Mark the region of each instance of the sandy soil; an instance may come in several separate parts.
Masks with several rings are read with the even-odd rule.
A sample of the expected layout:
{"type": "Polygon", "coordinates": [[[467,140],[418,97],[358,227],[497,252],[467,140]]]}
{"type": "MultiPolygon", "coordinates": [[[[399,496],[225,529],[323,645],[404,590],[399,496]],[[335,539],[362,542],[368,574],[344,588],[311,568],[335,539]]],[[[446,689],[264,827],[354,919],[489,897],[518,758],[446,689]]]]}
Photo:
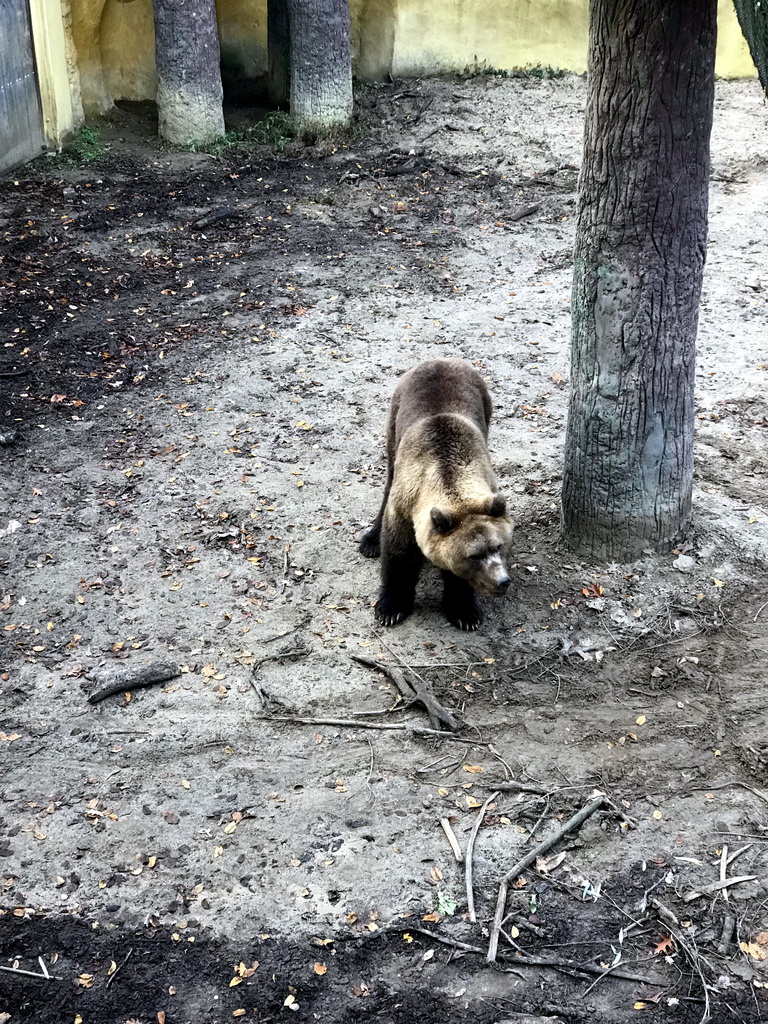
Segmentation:
{"type": "Polygon", "coordinates": [[[0,200],[2,316],[2,712],[0,726],[0,963],[63,979],[0,974],[0,1020],[215,1022],[231,1020],[534,1021],[700,1021],[705,980],[714,1021],[768,1019],[768,826],[765,712],[768,425],[768,115],[756,82],[717,84],[710,252],[701,314],[695,526],[685,550],[624,565],[579,564],[558,544],[558,495],[568,383],[569,293],[584,80],[480,77],[396,83],[358,97],[367,128],[351,146],[172,156],[155,148],[144,108],[124,109],[105,127],[110,149],[94,164],[33,166],[4,183],[0,200]],[[512,592],[471,636],[450,628],[439,613],[436,577],[425,575],[414,616],[382,637],[372,620],[378,566],[358,556],[356,542],[381,499],[385,407],[397,377],[419,359],[460,355],[482,369],[496,400],[491,447],[516,523],[512,592]],[[528,964],[505,942],[506,974],[415,929],[484,948],[500,876],[599,788],[628,816],[598,812],[510,893],[512,937],[529,956],[558,961],[560,970],[528,964]],[[365,724],[427,725],[423,709],[400,704],[390,680],[352,660],[354,654],[413,665],[465,725],[456,742],[361,727],[365,724]],[[161,658],[181,667],[178,679],[88,704],[98,666],[161,658]],[[463,849],[484,799],[505,779],[541,787],[546,795],[505,791],[489,804],[474,850],[476,925],[468,921],[464,877],[438,820],[447,817],[463,849]],[[269,720],[270,716],[354,720],[345,726],[269,720]],[[620,960],[619,969],[648,981],[591,975],[620,960]],[[722,871],[748,879],[714,893],[722,871]],[[234,216],[198,223],[224,207],[234,216]]]}

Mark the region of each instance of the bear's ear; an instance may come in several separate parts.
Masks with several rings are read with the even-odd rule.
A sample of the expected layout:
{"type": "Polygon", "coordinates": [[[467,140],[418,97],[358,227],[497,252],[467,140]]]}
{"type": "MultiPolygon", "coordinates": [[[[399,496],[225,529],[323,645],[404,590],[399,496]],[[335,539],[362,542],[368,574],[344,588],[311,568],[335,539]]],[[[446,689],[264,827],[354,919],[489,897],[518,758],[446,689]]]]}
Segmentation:
{"type": "Polygon", "coordinates": [[[488,515],[492,517],[501,517],[505,515],[507,510],[505,498],[500,494],[496,494],[491,501],[488,511],[488,515]]]}
{"type": "Polygon", "coordinates": [[[437,507],[432,507],[430,515],[433,528],[437,533],[442,535],[450,532],[454,525],[453,519],[450,513],[443,510],[437,507]]]}

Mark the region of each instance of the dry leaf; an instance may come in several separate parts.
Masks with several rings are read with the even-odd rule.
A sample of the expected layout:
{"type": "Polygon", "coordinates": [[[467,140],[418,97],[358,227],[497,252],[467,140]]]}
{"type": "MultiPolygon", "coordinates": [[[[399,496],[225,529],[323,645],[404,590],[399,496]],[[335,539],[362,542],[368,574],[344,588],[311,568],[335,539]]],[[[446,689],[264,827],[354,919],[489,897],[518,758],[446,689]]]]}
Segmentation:
{"type": "Polygon", "coordinates": [[[767,954],[765,949],[756,943],[740,942],[740,948],[754,959],[758,961],[765,961],[767,954]]]}
{"type": "Polygon", "coordinates": [[[166,1020],[166,1012],[162,1010],[157,1012],[157,1018],[158,1024],[165,1024],[166,1020]]]}
{"type": "Polygon", "coordinates": [[[321,963],[317,962],[313,965],[313,970],[316,975],[321,976],[325,975],[327,971],[327,966],[321,963]]]}
{"type": "Polygon", "coordinates": [[[653,955],[665,954],[668,951],[674,950],[674,944],[672,938],[666,935],[662,935],[661,940],[654,944],[653,951],[653,955]]]}
{"type": "Polygon", "coordinates": [[[234,987],[242,983],[243,979],[242,977],[235,977],[230,980],[229,987],[234,987]]]}
{"type": "Polygon", "coordinates": [[[470,765],[465,763],[462,766],[463,771],[474,774],[482,773],[484,769],[482,766],[476,765],[470,765]]]}

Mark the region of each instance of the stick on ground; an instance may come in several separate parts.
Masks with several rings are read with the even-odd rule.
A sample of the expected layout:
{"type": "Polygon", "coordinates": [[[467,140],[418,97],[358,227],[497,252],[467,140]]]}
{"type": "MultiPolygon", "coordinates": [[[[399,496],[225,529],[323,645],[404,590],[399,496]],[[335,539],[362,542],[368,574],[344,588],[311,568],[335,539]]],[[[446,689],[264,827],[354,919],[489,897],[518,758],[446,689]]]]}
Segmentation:
{"type": "Polygon", "coordinates": [[[443,817],[438,820],[449,842],[456,861],[460,863],[464,860],[464,856],[459,845],[448,818],[443,817]]]}
{"type": "Polygon", "coordinates": [[[374,729],[386,731],[396,731],[405,732],[415,737],[434,738],[444,739],[472,746],[488,746],[489,741],[485,741],[457,736],[451,732],[444,731],[423,727],[384,723],[365,722],[358,720],[354,720],[330,718],[309,718],[293,716],[271,716],[264,716],[264,721],[311,725],[321,725],[341,727],[355,730],[362,729],[374,729]]]}
{"type": "Polygon", "coordinates": [[[467,842],[465,877],[468,910],[469,914],[469,920],[474,923],[476,919],[473,890],[473,855],[474,843],[488,806],[499,796],[499,791],[494,791],[485,801],[479,811],[467,842]]]}
{"type": "Polygon", "coordinates": [[[167,681],[181,675],[180,670],[176,664],[160,661],[151,661],[139,664],[122,663],[108,666],[94,673],[95,690],[88,696],[89,704],[95,704],[113,695],[167,681]]]}
{"type": "Polygon", "coordinates": [[[563,837],[576,829],[597,811],[606,806],[605,798],[601,795],[573,816],[554,834],[548,839],[542,841],[537,847],[522,858],[507,872],[500,883],[495,913],[490,935],[487,956],[488,962],[495,962],[497,951],[500,931],[504,916],[508,886],[540,856],[558,843],[563,837]]]}
{"type": "Polygon", "coordinates": [[[445,729],[456,732],[461,727],[455,718],[437,699],[426,684],[421,681],[406,667],[401,668],[383,663],[361,655],[351,655],[352,659],[363,665],[380,671],[394,682],[403,697],[409,702],[422,704],[428,713],[432,729],[445,729]]]}

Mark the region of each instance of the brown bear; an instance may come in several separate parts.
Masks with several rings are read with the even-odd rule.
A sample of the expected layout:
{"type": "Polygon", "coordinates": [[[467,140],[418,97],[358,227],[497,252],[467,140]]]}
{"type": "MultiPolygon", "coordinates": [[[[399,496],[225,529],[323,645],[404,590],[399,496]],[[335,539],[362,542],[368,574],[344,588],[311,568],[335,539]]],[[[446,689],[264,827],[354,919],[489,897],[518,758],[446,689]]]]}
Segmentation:
{"type": "Polygon", "coordinates": [[[483,619],[475,592],[492,597],[504,594],[511,583],[503,555],[513,532],[487,450],[487,434],[492,408],[489,392],[478,371],[460,359],[426,361],[405,374],[393,393],[387,429],[387,477],[382,505],[373,525],[364,533],[359,550],[367,557],[381,557],[381,588],[374,612],[379,622],[388,627],[403,621],[413,610],[416,584],[424,556],[442,570],[444,583],[443,609],[449,621],[460,629],[475,630],[483,619]]]}

